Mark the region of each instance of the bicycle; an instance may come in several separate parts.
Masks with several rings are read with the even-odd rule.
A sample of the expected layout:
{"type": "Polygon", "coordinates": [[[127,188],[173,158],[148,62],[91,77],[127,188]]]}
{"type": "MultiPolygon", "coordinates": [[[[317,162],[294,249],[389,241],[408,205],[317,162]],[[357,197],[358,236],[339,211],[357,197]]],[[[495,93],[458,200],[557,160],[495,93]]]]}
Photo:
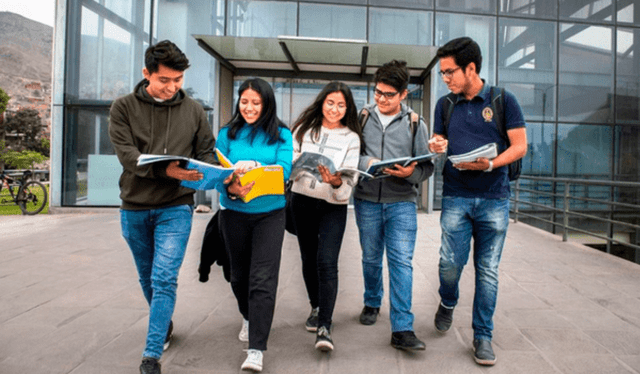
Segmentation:
{"type": "Polygon", "coordinates": [[[48,196],[46,186],[40,182],[28,179],[32,176],[32,171],[26,170],[20,178],[11,176],[4,171],[0,171],[0,193],[6,187],[11,197],[9,199],[6,193],[2,197],[0,204],[14,203],[19,206],[24,215],[35,215],[42,211],[46,204],[48,196]]]}

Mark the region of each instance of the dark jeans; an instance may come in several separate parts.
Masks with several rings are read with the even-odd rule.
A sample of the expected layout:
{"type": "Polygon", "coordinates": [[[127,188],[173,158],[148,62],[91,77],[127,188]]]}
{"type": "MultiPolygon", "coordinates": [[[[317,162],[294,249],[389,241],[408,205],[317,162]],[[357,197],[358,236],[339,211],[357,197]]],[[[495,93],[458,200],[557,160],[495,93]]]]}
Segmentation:
{"type": "Polygon", "coordinates": [[[239,309],[243,317],[249,321],[249,349],[266,350],[274,313],[282,246],[285,226],[285,211],[281,209],[267,213],[249,214],[225,209],[220,212],[220,228],[229,258],[231,277],[231,286],[237,300],[239,309]]]}
{"type": "Polygon", "coordinates": [[[328,203],[328,202],[303,195],[294,193],[292,198],[293,214],[296,224],[298,240],[301,252],[303,276],[312,308],[319,307],[319,326],[330,327],[338,290],[338,259],[345,229],[347,213],[347,206],[328,203]]]}

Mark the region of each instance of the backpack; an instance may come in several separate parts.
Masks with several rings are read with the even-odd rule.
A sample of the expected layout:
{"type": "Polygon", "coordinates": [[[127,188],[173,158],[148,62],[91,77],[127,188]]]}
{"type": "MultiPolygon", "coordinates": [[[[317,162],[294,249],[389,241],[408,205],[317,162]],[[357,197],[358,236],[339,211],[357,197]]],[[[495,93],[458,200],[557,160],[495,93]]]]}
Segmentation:
{"type": "MultiPolygon", "coordinates": [[[[510,142],[507,133],[505,125],[504,100],[504,88],[500,88],[492,86],[490,89],[491,95],[491,105],[495,114],[494,116],[498,130],[509,148],[510,142]]],[[[457,95],[453,93],[449,93],[445,98],[443,105],[443,111],[444,115],[443,122],[443,127],[446,135],[448,131],[448,127],[453,110],[455,105],[454,100],[457,95]]],[[[513,181],[518,179],[521,173],[522,165],[522,159],[519,159],[508,165],[508,173],[509,181],[513,181]]]]}
{"type": "MultiPolygon", "coordinates": [[[[409,112],[410,118],[410,127],[412,135],[412,157],[413,155],[413,149],[418,126],[419,119],[420,119],[418,114],[412,111],[409,112]]],[[[366,108],[362,108],[358,116],[358,121],[360,125],[360,130],[362,134],[362,130],[363,131],[369,117],[369,112],[366,108]]],[[[364,142],[362,142],[361,147],[361,151],[363,152],[365,148],[364,142]]]]}

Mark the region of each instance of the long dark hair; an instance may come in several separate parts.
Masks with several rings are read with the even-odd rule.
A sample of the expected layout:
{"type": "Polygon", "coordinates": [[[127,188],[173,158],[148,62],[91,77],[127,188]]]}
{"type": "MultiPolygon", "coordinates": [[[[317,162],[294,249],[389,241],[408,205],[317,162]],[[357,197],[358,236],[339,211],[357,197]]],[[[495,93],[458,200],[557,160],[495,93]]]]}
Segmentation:
{"type": "Polygon", "coordinates": [[[276,103],[275,96],[271,87],[267,82],[259,78],[250,78],[243,82],[239,88],[238,93],[238,102],[237,102],[234,115],[230,122],[224,126],[229,127],[228,133],[229,139],[235,139],[237,133],[243,126],[247,125],[253,127],[250,136],[253,142],[259,129],[263,129],[269,137],[268,144],[272,144],[279,141],[284,143],[284,139],[280,137],[279,127],[287,127],[276,115],[276,103]],[[248,125],[240,112],[240,100],[243,94],[247,89],[251,89],[255,91],[260,95],[262,102],[262,110],[257,121],[252,124],[248,125]]]}
{"type": "Polygon", "coordinates": [[[295,132],[297,128],[296,140],[301,144],[305,133],[310,130],[312,140],[317,140],[319,136],[321,125],[322,127],[323,114],[322,109],[327,96],[335,92],[341,92],[345,99],[347,107],[346,112],[340,123],[356,133],[361,139],[361,131],[357,116],[357,108],[355,104],[351,90],[347,85],[341,82],[332,81],[323,88],[312,104],[305,109],[296,121],[292,131],[295,132]]]}

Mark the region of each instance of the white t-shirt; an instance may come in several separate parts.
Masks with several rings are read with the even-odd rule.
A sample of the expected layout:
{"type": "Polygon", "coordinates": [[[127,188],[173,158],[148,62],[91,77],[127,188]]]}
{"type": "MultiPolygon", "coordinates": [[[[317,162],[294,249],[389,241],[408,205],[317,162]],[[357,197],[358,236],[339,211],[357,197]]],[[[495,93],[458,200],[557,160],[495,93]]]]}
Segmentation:
{"type": "Polygon", "coordinates": [[[384,130],[398,114],[399,113],[397,113],[393,115],[386,115],[381,113],[378,107],[376,105],[375,110],[379,118],[380,118],[381,124],[384,130]]]}

